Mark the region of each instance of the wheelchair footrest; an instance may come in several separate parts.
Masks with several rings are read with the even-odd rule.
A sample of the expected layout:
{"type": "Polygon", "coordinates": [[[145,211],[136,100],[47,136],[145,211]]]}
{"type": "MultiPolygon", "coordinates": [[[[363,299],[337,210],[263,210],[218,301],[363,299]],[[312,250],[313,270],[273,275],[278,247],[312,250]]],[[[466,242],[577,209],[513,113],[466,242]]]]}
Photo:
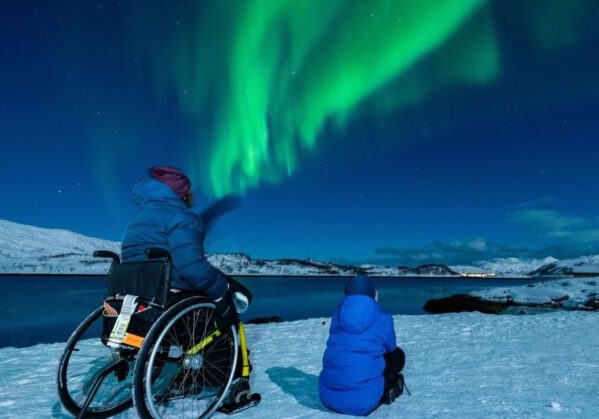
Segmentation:
{"type": "Polygon", "coordinates": [[[217,410],[218,412],[223,413],[229,415],[237,413],[255,406],[261,401],[261,394],[255,393],[249,396],[243,397],[238,401],[221,405],[217,410]]]}

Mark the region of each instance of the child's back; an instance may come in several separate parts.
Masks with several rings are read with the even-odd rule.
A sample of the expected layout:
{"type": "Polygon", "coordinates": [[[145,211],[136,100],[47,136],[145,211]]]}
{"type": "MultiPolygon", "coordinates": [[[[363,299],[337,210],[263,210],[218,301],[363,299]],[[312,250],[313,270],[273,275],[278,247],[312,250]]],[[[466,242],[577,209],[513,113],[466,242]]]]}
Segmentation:
{"type": "Polygon", "coordinates": [[[375,294],[374,287],[364,292],[361,281],[373,281],[369,278],[357,277],[358,293],[354,293],[355,289],[346,289],[347,296],[343,299],[335,311],[332,318],[329,337],[323,359],[323,369],[319,377],[319,392],[321,400],[327,407],[338,412],[359,415],[367,414],[378,407],[384,390],[385,381],[383,375],[385,368],[384,354],[396,350],[396,340],[392,317],[382,309],[374,298],[375,294]]]}

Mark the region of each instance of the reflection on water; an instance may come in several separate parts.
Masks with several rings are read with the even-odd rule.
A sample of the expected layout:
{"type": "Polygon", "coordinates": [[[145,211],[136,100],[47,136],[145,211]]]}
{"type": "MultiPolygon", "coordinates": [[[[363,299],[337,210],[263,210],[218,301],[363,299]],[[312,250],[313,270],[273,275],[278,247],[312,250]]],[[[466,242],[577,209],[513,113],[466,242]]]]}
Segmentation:
{"type": "MultiPolygon", "coordinates": [[[[105,293],[104,277],[56,276],[0,276],[0,346],[27,346],[42,342],[56,342],[65,341],[73,330],[91,311],[99,306],[105,293]]],[[[253,305],[241,316],[244,321],[258,317],[280,316],[285,320],[295,320],[313,317],[328,317],[342,297],[346,277],[238,277],[239,281],[249,288],[254,296],[253,305]]],[[[377,279],[381,305],[393,314],[425,314],[422,308],[426,300],[488,288],[508,285],[512,286],[535,282],[537,279],[479,279],[402,277],[377,279]]]]}

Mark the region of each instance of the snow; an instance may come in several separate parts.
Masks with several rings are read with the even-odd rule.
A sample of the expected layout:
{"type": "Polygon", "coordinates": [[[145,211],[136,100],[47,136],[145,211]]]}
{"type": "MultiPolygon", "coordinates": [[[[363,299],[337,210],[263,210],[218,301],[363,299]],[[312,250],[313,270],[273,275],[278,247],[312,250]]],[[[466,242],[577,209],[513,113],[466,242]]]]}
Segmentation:
{"type": "Polygon", "coordinates": [[[599,255],[591,255],[587,256],[582,256],[574,259],[558,260],[555,261],[542,266],[531,272],[531,275],[543,275],[562,276],[566,276],[578,273],[599,273],[599,255]]]}
{"type": "Polygon", "coordinates": [[[477,296],[485,300],[506,302],[511,301],[518,304],[552,304],[559,303],[562,307],[572,309],[585,309],[585,303],[591,299],[599,300],[599,277],[595,278],[577,278],[554,280],[545,282],[514,287],[505,287],[473,292],[469,295],[477,296]]]}
{"type": "Polygon", "coordinates": [[[509,257],[507,258],[498,258],[488,261],[481,261],[477,262],[472,265],[458,265],[449,267],[454,271],[459,272],[484,273],[492,273],[497,276],[506,277],[513,277],[526,276],[532,271],[540,267],[557,261],[558,260],[552,257],[548,257],[541,259],[524,259],[513,257],[509,257]]]}
{"type": "Polygon", "coordinates": [[[88,237],[62,229],[48,229],[14,223],[4,220],[0,220],[0,272],[13,273],[101,274],[106,273],[111,263],[105,259],[94,258],[92,255],[95,250],[110,250],[114,252],[120,252],[120,243],[88,237]]]}
{"type": "Polygon", "coordinates": [[[231,254],[212,254],[207,257],[210,263],[230,275],[247,275],[264,276],[268,275],[281,276],[300,276],[323,275],[354,275],[356,272],[354,267],[338,265],[330,263],[312,260],[298,260],[294,259],[272,260],[252,260],[247,255],[239,253],[231,254]]]}
{"type": "Polygon", "coordinates": [[[579,273],[588,274],[599,274],[599,255],[589,255],[571,259],[559,260],[551,256],[541,259],[523,259],[514,257],[502,258],[498,258],[488,261],[480,261],[476,262],[471,265],[459,265],[449,266],[452,270],[462,273],[491,273],[496,276],[505,277],[540,276],[557,276],[564,277],[579,273]]]}
{"type": "MultiPolygon", "coordinates": [[[[599,333],[595,333],[599,314],[594,312],[561,311],[545,314],[522,316],[493,316],[476,313],[413,316],[397,315],[394,319],[399,344],[407,352],[407,363],[404,372],[412,396],[403,395],[393,405],[379,407],[369,418],[425,417],[453,418],[458,417],[496,418],[599,417],[599,405],[595,402],[599,389],[599,363],[596,350],[599,344],[599,333]]],[[[317,418],[342,417],[326,410],[319,401],[316,384],[327,337],[330,318],[322,318],[268,325],[247,325],[247,332],[253,366],[252,379],[253,390],[261,393],[264,400],[257,406],[234,416],[241,418],[317,418]]],[[[0,403],[3,418],[33,417],[68,417],[57,399],[55,380],[58,359],[63,348],[63,344],[42,344],[27,348],[0,348],[0,403]]],[[[120,416],[127,418],[138,417],[132,408],[120,416]]]]}

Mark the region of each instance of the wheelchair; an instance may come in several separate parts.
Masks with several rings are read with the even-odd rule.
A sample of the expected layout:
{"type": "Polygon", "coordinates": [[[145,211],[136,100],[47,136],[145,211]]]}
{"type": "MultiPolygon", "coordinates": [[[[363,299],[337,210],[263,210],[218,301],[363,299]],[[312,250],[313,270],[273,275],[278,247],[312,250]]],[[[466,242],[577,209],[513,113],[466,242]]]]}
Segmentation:
{"type": "MultiPolygon", "coordinates": [[[[96,309],[77,327],[68,340],[60,360],[57,377],[58,395],[64,407],[76,417],[103,418],[115,415],[135,405],[141,418],[208,418],[216,412],[232,413],[259,403],[259,394],[250,394],[249,381],[250,366],[243,324],[234,325],[228,330],[219,330],[216,323],[217,315],[214,302],[208,298],[187,292],[170,293],[169,274],[171,266],[170,254],[161,249],[147,249],[148,261],[122,263],[114,252],[96,251],[93,256],[113,258],[113,262],[106,278],[108,290],[104,305],[96,309]]],[[[236,281],[230,280],[230,289],[244,293],[251,303],[251,293],[236,281]]]]}

